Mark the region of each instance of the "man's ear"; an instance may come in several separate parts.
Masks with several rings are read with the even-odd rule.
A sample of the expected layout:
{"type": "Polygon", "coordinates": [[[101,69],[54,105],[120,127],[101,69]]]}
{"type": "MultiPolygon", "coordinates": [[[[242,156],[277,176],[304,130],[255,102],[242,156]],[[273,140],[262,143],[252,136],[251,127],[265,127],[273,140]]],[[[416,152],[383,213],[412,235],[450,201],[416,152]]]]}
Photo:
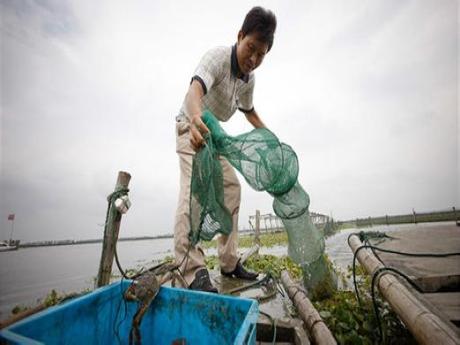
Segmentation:
{"type": "Polygon", "coordinates": [[[237,39],[238,45],[241,41],[245,36],[242,30],[241,29],[238,33],[238,41],[237,39]]]}

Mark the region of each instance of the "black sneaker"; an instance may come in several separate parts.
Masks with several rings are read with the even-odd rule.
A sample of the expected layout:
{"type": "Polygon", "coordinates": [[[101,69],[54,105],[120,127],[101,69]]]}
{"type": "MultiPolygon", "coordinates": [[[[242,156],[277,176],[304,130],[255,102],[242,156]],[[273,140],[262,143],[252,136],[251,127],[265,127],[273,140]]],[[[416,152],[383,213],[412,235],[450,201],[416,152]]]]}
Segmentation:
{"type": "Polygon", "coordinates": [[[228,277],[235,277],[241,279],[252,280],[256,280],[258,276],[258,273],[248,271],[244,268],[240,262],[239,260],[234,270],[230,272],[225,272],[221,269],[221,274],[228,277]]]}
{"type": "Polygon", "coordinates": [[[194,281],[190,284],[189,289],[207,292],[218,293],[218,290],[212,284],[207,269],[204,268],[196,272],[194,281]]]}

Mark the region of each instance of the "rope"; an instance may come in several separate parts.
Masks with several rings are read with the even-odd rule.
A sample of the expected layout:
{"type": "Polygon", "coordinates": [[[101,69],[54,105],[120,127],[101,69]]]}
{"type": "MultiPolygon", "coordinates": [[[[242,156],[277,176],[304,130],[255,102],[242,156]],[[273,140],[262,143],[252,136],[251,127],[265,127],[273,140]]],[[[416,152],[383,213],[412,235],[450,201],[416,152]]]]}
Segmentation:
{"type": "Polygon", "coordinates": [[[276,324],[277,319],[272,317],[271,315],[263,311],[259,311],[259,313],[268,317],[271,322],[273,329],[274,329],[273,334],[272,343],[273,345],[276,344],[276,337],[277,333],[276,324]]]}
{"type": "Polygon", "coordinates": [[[278,279],[276,279],[276,284],[278,292],[280,293],[282,297],[285,297],[285,292],[283,288],[278,279]]]}
{"type": "MultiPolygon", "coordinates": [[[[118,256],[117,249],[117,241],[115,241],[114,250],[114,255],[117,267],[122,276],[120,285],[120,289],[121,299],[119,305],[118,305],[114,322],[115,323],[117,318],[120,311],[121,305],[123,302],[125,311],[123,318],[119,320],[118,324],[114,328],[115,335],[119,344],[122,344],[120,337],[119,328],[126,318],[127,314],[127,304],[124,298],[123,285],[123,279],[131,280],[133,278],[128,276],[121,266],[118,256]]],[[[108,204],[104,226],[104,237],[107,233],[108,222],[112,206],[115,200],[125,195],[129,192],[129,188],[124,188],[113,192],[107,198],[108,204]]]]}
{"type": "Polygon", "coordinates": [[[121,197],[128,194],[129,190],[128,188],[122,188],[121,190],[115,191],[107,196],[108,205],[106,215],[106,219],[104,225],[104,235],[106,231],[107,230],[108,220],[110,212],[111,207],[113,202],[120,197],[121,197]]]}
{"type": "MultiPolygon", "coordinates": [[[[369,240],[371,237],[365,235],[363,231],[359,233],[353,233],[348,236],[347,241],[350,246],[350,237],[354,235],[359,235],[360,239],[365,241],[365,243],[357,248],[354,253],[352,267],[353,281],[355,292],[359,305],[362,306],[362,305],[356,278],[356,259],[359,251],[366,248],[371,249],[375,256],[384,266],[377,269],[372,275],[371,288],[371,295],[375,317],[378,325],[379,335],[379,342],[383,341],[384,335],[382,329],[376,297],[375,290],[375,286],[384,272],[390,272],[395,275],[398,275],[405,279],[415,290],[421,292],[421,290],[414,281],[401,271],[391,267],[387,267],[375,252],[377,251],[411,257],[423,257],[442,258],[460,255],[460,252],[440,253],[415,253],[399,251],[382,248],[377,246],[371,245],[369,240]]],[[[384,237],[393,238],[384,234],[381,236],[374,236],[382,239],[384,237]]]]}
{"type": "MultiPolygon", "coordinates": [[[[357,284],[356,275],[356,259],[359,251],[365,248],[368,248],[374,251],[375,250],[387,253],[395,254],[404,256],[415,257],[427,257],[440,258],[452,256],[456,256],[460,255],[460,252],[442,253],[415,253],[405,252],[387,249],[367,244],[364,244],[356,249],[353,258],[352,264],[352,268],[353,282],[356,296],[359,304],[361,305],[361,301],[357,284]]],[[[348,243],[351,236],[354,235],[358,235],[355,233],[348,235],[348,243]]],[[[380,262],[385,265],[380,258],[380,262]]],[[[377,257],[379,259],[377,254],[376,258],[377,257]]]]}
{"type": "MultiPolygon", "coordinates": [[[[186,253],[182,259],[182,260],[178,265],[178,266],[177,270],[182,277],[184,281],[184,282],[188,284],[185,279],[185,275],[188,263],[189,255],[190,250],[192,246],[190,239],[189,240],[189,244],[186,253]],[[182,273],[180,267],[183,263],[185,260],[186,258],[186,262],[182,273]]],[[[188,286],[184,287],[188,289],[190,287],[188,286]]]]}
{"type": "Polygon", "coordinates": [[[297,294],[297,293],[302,292],[305,296],[307,299],[308,294],[306,290],[304,288],[297,285],[289,285],[291,286],[287,286],[287,288],[288,290],[294,288],[296,290],[293,295],[291,299],[294,300],[297,294]]]}
{"type": "Polygon", "coordinates": [[[240,292],[259,285],[263,285],[267,284],[270,280],[274,280],[274,279],[270,273],[267,273],[264,277],[259,280],[257,280],[254,282],[247,284],[243,286],[237,287],[221,293],[226,294],[232,294],[238,292],[240,292]]]}
{"type": "MultiPolygon", "coordinates": [[[[112,205],[116,199],[123,196],[128,194],[129,190],[128,188],[123,188],[116,191],[115,191],[107,196],[108,205],[106,213],[106,217],[104,225],[104,236],[105,236],[108,230],[107,231],[108,222],[112,205]]],[[[133,278],[128,277],[126,273],[122,268],[120,263],[119,260],[117,252],[117,242],[119,241],[115,241],[114,250],[114,254],[117,267],[121,274],[123,278],[128,279],[128,280],[133,278]]]]}
{"type": "MultiPolygon", "coordinates": [[[[133,280],[140,276],[140,275],[144,273],[144,269],[143,268],[129,277],[124,269],[123,269],[119,259],[117,249],[117,245],[118,241],[116,241],[114,248],[114,255],[116,264],[119,271],[123,278],[129,280],[133,280]]],[[[108,202],[108,206],[106,215],[106,219],[104,233],[107,229],[108,221],[111,207],[114,201],[120,197],[125,195],[129,192],[129,188],[124,188],[110,194],[107,198],[108,202]]],[[[163,262],[147,270],[152,272],[156,270],[168,262],[163,262]]],[[[188,252],[190,248],[190,245],[186,255],[188,257],[188,252]]],[[[183,273],[178,270],[181,275],[183,273]]],[[[183,260],[181,263],[182,264],[183,260]]]]}
{"type": "Polygon", "coordinates": [[[114,250],[115,261],[118,269],[122,276],[122,278],[129,280],[134,278],[127,276],[126,272],[122,269],[121,264],[120,264],[117,252],[117,243],[115,243],[114,250]]]}
{"type": "Polygon", "coordinates": [[[406,275],[402,272],[394,268],[390,267],[381,267],[375,271],[372,277],[371,288],[371,294],[374,312],[378,326],[379,334],[379,341],[382,342],[384,334],[383,335],[382,327],[379,314],[378,306],[375,293],[375,287],[384,272],[387,271],[400,276],[404,278],[410,285],[418,291],[421,292],[418,286],[406,275]]]}
{"type": "MultiPolygon", "coordinates": [[[[122,344],[121,343],[119,328],[121,324],[125,319],[127,314],[127,306],[126,301],[124,298],[123,291],[122,287],[123,279],[131,280],[135,279],[145,272],[143,268],[139,271],[135,273],[131,276],[128,276],[125,270],[123,269],[118,256],[117,249],[117,240],[114,246],[114,255],[116,264],[119,271],[122,276],[121,281],[121,300],[119,305],[117,309],[115,321],[120,311],[121,303],[124,303],[125,311],[125,316],[120,320],[115,328],[115,333],[118,343],[122,344]]],[[[104,225],[104,235],[107,232],[108,222],[112,206],[115,200],[125,195],[129,192],[129,188],[124,188],[110,194],[107,198],[108,204],[106,215],[106,219],[104,225]]],[[[165,261],[149,269],[148,271],[152,272],[156,270],[166,264],[167,262],[165,261]]],[[[179,266],[182,265],[183,261],[187,258],[187,266],[188,258],[191,244],[190,242],[187,252],[179,266]]],[[[131,330],[129,340],[131,344],[133,340],[133,330],[131,330]]],[[[138,342],[140,345],[140,334],[136,334],[137,336],[138,342]]],[[[177,269],[179,273],[183,278],[183,274],[178,267],[177,269]]],[[[171,271],[175,269],[176,268],[172,268],[171,271]]],[[[184,271],[187,269],[185,267],[184,271]]]]}
{"type": "MultiPolygon", "coordinates": [[[[260,303],[268,300],[276,296],[278,290],[274,289],[273,290],[265,295],[263,295],[255,297],[256,300],[260,303]]],[[[268,291],[268,288],[267,289],[268,291]]]]}

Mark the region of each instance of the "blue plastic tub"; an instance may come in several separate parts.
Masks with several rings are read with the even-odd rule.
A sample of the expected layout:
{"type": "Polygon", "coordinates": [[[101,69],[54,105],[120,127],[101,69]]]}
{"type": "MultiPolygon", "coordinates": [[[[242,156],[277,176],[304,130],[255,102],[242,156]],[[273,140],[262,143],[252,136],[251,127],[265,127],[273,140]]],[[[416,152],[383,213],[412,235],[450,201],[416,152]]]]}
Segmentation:
{"type": "MultiPolygon", "coordinates": [[[[187,345],[196,344],[256,344],[256,324],[258,316],[258,303],[252,300],[174,288],[163,287],[144,316],[140,329],[142,345],[153,344],[169,344],[183,339],[187,345]]],[[[137,303],[124,301],[122,297],[123,292],[129,285],[131,281],[123,281],[98,289],[91,293],[62,305],[50,308],[6,328],[0,332],[0,339],[9,344],[128,344],[132,319],[137,307],[137,303]]]]}

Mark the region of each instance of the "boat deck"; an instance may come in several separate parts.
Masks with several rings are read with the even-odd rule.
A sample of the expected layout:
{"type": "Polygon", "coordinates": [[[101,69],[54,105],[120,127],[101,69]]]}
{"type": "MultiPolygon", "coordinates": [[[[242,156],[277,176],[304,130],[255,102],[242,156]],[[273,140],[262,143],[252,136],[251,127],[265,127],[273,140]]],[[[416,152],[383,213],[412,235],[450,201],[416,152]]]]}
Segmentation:
{"type": "MultiPolygon", "coordinates": [[[[278,290],[276,286],[263,287],[257,286],[238,292],[232,293],[233,296],[258,299],[263,298],[259,302],[259,311],[261,312],[257,323],[257,344],[272,344],[274,332],[274,325],[276,328],[276,344],[309,345],[310,342],[304,327],[303,322],[299,319],[292,316],[293,306],[288,296],[283,296],[278,290]]],[[[227,277],[220,275],[218,271],[211,271],[210,273],[214,284],[218,289],[220,294],[251,284],[252,282],[227,277]]],[[[259,276],[259,279],[263,277],[259,276]]]]}

